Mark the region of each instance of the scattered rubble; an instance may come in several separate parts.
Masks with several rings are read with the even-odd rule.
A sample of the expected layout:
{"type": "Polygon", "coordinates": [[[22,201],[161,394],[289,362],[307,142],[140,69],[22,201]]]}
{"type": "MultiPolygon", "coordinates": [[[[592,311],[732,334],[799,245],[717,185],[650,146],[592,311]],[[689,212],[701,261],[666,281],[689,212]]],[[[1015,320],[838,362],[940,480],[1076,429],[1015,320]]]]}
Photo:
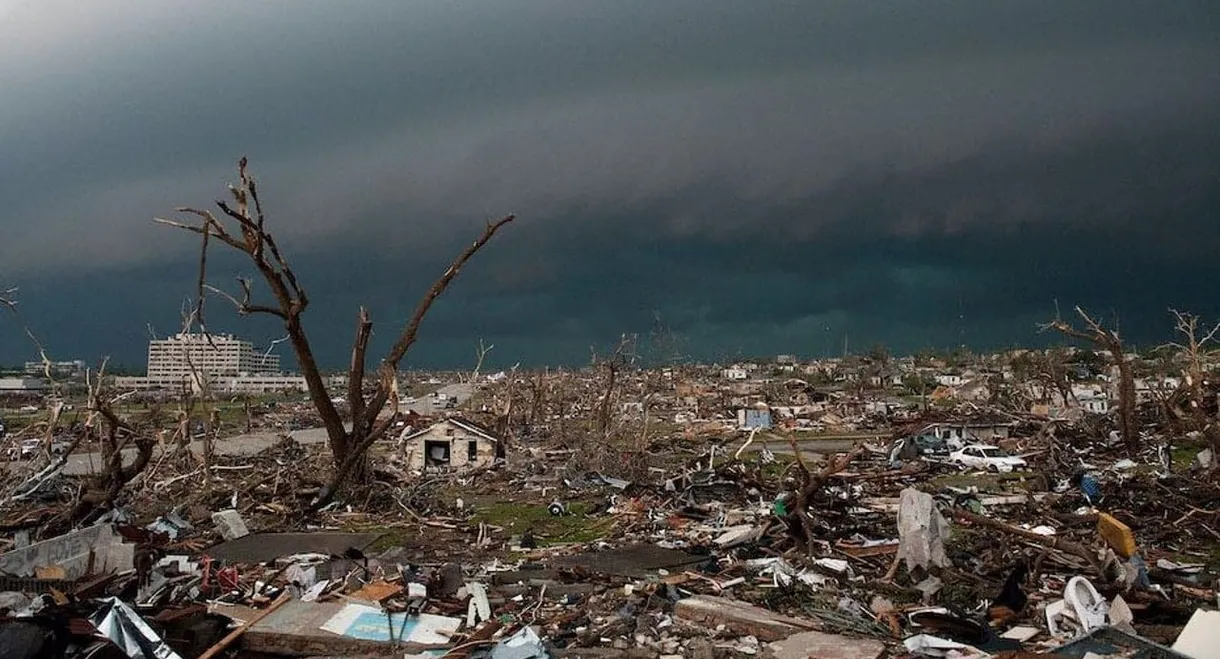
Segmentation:
{"type": "MultiPolygon", "coordinates": [[[[308,507],[328,481],[327,448],[283,439],[252,455],[218,454],[206,466],[182,460],[155,460],[100,514],[65,530],[56,511],[71,504],[79,480],[39,464],[10,474],[11,494],[0,507],[4,535],[0,566],[0,642],[15,656],[85,657],[372,656],[526,659],[626,656],[657,659],[955,657],[1217,657],[1220,493],[1211,462],[1197,460],[1203,437],[1177,448],[1170,437],[1134,452],[1112,437],[1104,419],[1056,420],[962,404],[956,412],[889,420],[891,432],[843,439],[805,437],[799,427],[737,429],[735,421],[684,424],[647,443],[578,445],[571,421],[536,410],[529,434],[494,435],[505,423],[457,421],[440,426],[418,416],[374,450],[366,483],[312,513],[308,507]],[[988,470],[948,459],[956,441],[998,447],[1029,466],[988,470]],[[439,464],[466,444],[439,447],[454,428],[477,434],[460,460],[439,464]]],[[[874,413],[840,404],[835,414],[862,427],[874,413]]],[[[508,375],[478,401],[494,400],[514,382],[508,375]]],[[[794,400],[813,392],[788,382],[780,389],[794,400]]],[[[605,433],[624,431],[612,418],[605,433]]]]}

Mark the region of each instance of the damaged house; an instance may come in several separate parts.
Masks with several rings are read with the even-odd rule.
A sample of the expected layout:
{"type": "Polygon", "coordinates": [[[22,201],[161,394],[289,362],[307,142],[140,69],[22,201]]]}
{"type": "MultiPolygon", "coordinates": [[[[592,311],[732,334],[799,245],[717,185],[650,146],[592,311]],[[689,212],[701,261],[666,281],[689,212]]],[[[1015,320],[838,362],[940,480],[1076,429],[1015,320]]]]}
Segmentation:
{"type": "Polygon", "coordinates": [[[424,428],[413,431],[407,430],[399,441],[408,460],[411,470],[426,471],[471,469],[491,467],[499,460],[503,460],[505,453],[504,441],[493,431],[482,425],[460,417],[450,417],[424,428]]]}
{"type": "Polygon", "coordinates": [[[917,434],[922,435],[932,436],[939,439],[963,442],[992,442],[1009,438],[1012,424],[1006,422],[977,419],[964,421],[936,423],[927,426],[917,434]]]}

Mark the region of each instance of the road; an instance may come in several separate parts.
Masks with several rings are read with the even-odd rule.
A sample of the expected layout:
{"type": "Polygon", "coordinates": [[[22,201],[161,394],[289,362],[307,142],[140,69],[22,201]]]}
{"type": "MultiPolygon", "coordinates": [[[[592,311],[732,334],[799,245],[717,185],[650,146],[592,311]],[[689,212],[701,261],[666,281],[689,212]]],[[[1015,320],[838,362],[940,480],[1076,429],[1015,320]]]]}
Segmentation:
{"type": "MultiPolygon", "coordinates": [[[[215,443],[214,450],[217,454],[231,456],[252,455],[271,447],[278,439],[281,431],[265,431],[222,438],[215,443]]],[[[102,469],[102,458],[100,452],[86,453],[73,453],[66,462],[64,470],[65,475],[85,475],[98,472],[102,469]]],[[[294,430],[289,433],[296,442],[304,445],[324,443],[328,438],[324,427],[294,430]]],[[[450,397],[457,397],[460,403],[465,403],[473,393],[473,386],[468,384],[454,384],[442,387],[438,390],[450,397]]],[[[423,398],[415,403],[402,409],[412,409],[422,415],[434,414],[442,409],[431,406],[431,398],[423,398]]],[[[134,449],[127,449],[123,455],[125,464],[130,464],[134,461],[136,453],[134,449]]],[[[203,445],[201,441],[193,441],[189,447],[197,455],[202,455],[203,445]]],[[[21,461],[5,463],[10,469],[26,464],[21,461]]],[[[159,449],[154,454],[154,462],[159,455],[159,449]]]]}
{"type": "MultiPolygon", "coordinates": [[[[474,393],[474,385],[466,383],[444,385],[437,391],[449,398],[456,398],[458,406],[466,404],[474,393]]],[[[400,405],[400,410],[404,412],[410,410],[422,415],[432,415],[445,409],[432,406],[432,397],[425,396],[408,405],[400,405]]]]}
{"type": "MultiPolygon", "coordinates": [[[[252,455],[272,446],[278,440],[279,432],[262,432],[235,436],[218,440],[213,448],[217,454],[232,456],[252,455]]],[[[78,476],[100,472],[102,468],[102,455],[98,452],[78,453],[69,456],[65,464],[63,474],[78,476]]],[[[325,442],[327,437],[324,427],[291,431],[291,436],[300,444],[315,444],[325,442]]],[[[134,449],[123,450],[124,465],[130,465],[134,460],[137,453],[134,449]]],[[[203,445],[201,441],[193,441],[189,447],[197,456],[202,454],[203,445]]],[[[25,461],[4,463],[11,469],[26,465],[25,461]]],[[[154,451],[153,461],[157,460],[161,450],[158,446],[154,451]]]]}
{"type": "MultiPolygon", "coordinates": [[[[828,454],[848,452],[857,442],[875,440],[878,436],[825,436],[798,436],[796,441],[804,459],[814,461],[828,454]]],[[[214,449],[217,454],[232,456],[252,455],[271,447],[278,439],[281,431],[265,431],[222,438],[215,443],[214,449]]],[[[73,453],[65,463],[64,473],[68,475],[86,475],[100,471],[102,464],[101,453],[73,453]]],[[[775,453],[788,455],[792,453],[788,438],[766,433],[760,433],[746,451],[758,451],[765,447],[775,453]]],[[[299,443],[304,445],[324,443],[327,439],[325,428],[318,427],[291,431],[290,435],[299,443]]],[[[460,403],[465,403],[474,392],[471,384],[454,384],[442,387],[439,391],[451,397],[456,396],[460,403]]],[[[431,406],[431,398],[425,397],[408,406],[399,409],[412,409],[421,414],[433,414],[442,410],[431,406]]],[[[130,464],[135,459],[135,450],[129,449],[124,452],[124,464],[130,464]]],[[[201,441],[193,441],[190,449],[197,455],[201,455],[203,446],[201,441]]],[[[11,469],[26,464],[21,462],[0,463],[11,469]]],[[[154,452],[154,461],[160,455],[154,452]]],[[[735,443],[733,450],[741,443],[735,443]]]]}
{"type": "MultiPolygon", "coordinates": [[[[810,462],[822,460],[826,455],[849,452],[858,442],[875,442],[881,435],[857,436],[802,436],[798,434],[796,438],[796,444],[801,453],[802,459],[810,462]]],[[[787,438],[768,433],[759,433],[750,446],[746,448],[747,452],[759,451],[766,448],[779,455],[793,455],[791,443],[787,438]]],[[[744,436],[741,441],[745,441],[744,436]]]]}

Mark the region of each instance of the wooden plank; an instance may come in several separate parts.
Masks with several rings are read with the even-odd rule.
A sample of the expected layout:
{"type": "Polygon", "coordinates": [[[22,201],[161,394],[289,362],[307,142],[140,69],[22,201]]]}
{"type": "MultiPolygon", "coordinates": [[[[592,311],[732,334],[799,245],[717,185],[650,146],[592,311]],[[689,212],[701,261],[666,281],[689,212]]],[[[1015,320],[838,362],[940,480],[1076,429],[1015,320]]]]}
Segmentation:
{"type": "Polygon", "coordinates": [[[260,620],[272,613],[291,599],[290,595],[286,591],[270,605],[248,620],[242,625],[232,631],[201,655],[197,659],[211,659],[223,651],[230,645],[239,638],[251,627],[260,620]]]}

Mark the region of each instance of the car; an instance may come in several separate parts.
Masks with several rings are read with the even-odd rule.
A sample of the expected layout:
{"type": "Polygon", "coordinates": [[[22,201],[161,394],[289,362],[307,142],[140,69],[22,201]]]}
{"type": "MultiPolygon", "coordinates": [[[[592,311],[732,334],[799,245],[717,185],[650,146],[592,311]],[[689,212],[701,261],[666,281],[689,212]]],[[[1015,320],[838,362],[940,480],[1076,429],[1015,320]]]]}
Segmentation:
{"type": "Polygon", "coordinates": [[[41,440],[36,438],[30,438],[8,447],[6,450],[6,455],[10,461],[24,460],[35,457],[41,449],[41,440]]]}
{"type": "Polygon", "coordinates": [[[1023,469],[1028,466],[1025,460],[1019,457],[1011,456],[998,447],[984,444],[972,444],[951,453],[949,457],[949,461],[963,466],[995,472],[1010,472],[1016,469],[1023,469]]]}
{"type": "Polygon", "coordinates": [[[7,433],[7,429],[3,420],[0,418],[0,439],[3,439],[7,433]]]}
{"type": "Polygon", "coordinates": [[[895,463],[901,460],[911,460],[924,457],[947,457],[952,450],[945,440],[932,435],[911,435],[899,439],[890,446],[890,462],[895,463]]]}
{"type": "Polygon", "coordinates": [[[952,449],[945,440],[934,435],[920,435],[912,438],[915,445],[921,455],[941,455],[948,454],[952,449]]]}

